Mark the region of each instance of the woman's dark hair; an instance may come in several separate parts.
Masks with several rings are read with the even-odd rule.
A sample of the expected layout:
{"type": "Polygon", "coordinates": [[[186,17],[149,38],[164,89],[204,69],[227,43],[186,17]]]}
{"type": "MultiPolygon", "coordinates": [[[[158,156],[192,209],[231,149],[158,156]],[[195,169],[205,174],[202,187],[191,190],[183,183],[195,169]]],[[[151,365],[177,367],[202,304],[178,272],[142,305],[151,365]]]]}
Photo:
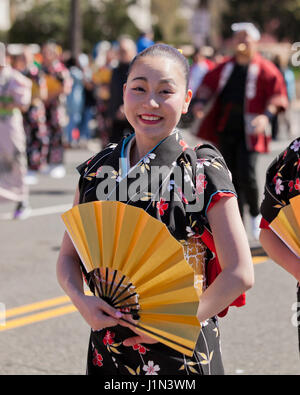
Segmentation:
{"type": "Polygon", "coordinates": [[[144,57],[151,56],[158,56],[167,57],[179,63],[181,67],[185,77],[186,83],[186,90],[188,90],[189,76],[190,69],[188,61],[185,57],[180,51],[173,47],[166,44],[155,44],[143,50],[142,52],[138,53],[132,61],[129,67],[128,74],[129,75],[135,63],[140,59],[144,57]]]}

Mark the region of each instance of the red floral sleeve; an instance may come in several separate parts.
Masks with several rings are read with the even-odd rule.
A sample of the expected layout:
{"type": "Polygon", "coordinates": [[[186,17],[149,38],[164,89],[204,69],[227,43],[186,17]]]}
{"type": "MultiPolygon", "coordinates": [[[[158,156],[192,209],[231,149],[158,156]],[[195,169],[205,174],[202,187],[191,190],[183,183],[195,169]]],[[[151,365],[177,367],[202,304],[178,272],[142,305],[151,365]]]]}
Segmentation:
{"type": "Polygon", "coordinates": [[[290,199],[300,194],[300,139],[296,138],[284,151],[275,158],[267,170],[266,177],[264,194],[264,198],[262,202],[260,211],[264,220],[261,224],[261,228],[265,228],[268,223],[271,223],[278,214],[281,208],[289,204],[290,199]]]}

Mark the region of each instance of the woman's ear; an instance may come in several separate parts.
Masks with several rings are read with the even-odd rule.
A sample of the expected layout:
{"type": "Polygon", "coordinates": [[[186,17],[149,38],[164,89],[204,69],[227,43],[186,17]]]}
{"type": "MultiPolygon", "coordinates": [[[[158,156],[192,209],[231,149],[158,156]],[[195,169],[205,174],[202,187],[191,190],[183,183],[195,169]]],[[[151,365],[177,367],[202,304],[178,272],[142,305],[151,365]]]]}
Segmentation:
{"type": "Polygon", "coordinates": [[[193,94],[191,90],[189,89],[186,94],[186,95],[183,107],[182,114],[186,114],[188,111],[189,105],[191,101],[192,97],[193,94]]]}
{"type": "Polygon", "coordinates": [[[127,84],[125,82],[123,85],[123,96],[124,96],[127,84]]]}

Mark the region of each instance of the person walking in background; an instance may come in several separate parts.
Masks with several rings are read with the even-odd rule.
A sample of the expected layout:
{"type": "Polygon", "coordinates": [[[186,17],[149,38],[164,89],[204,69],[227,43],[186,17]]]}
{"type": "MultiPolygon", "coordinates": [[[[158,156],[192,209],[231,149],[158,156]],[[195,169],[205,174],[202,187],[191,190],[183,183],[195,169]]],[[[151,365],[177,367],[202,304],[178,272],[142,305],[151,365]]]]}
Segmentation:
{"type": "Polygon", "coordinates": [[[61,178],[65,176],[65,169],[63,163],[63,152],[64,154],[63,139],[64,107],[63,102],[66,96],[71,92],[72,86],[72,81],[69,72],[59,58],[59,49],[55,43],[48,43],[43,46],[42,51],[43,60],[42,69],[45,74],[48,94],[46,104],[46,115],[49,143],[49,148],[47,160],[49,167],[49,173],[52,177],[61,178]]]}
{"type": "Polygon", "coordinates": [[[212,70],[216,66],[215,62],[209,59],[205,55],[206,51],[213,53],[213,49],[209,47],[204,47],[200,48],[195,48],[192,57],[192,63],[190,69],[189,84],[189,88],[193,93],[191,108],[186,115],[183,115],[181,120],[183,125],[188,125],[191,134],[194,135],[198,132],[199,123],[199,119],[195,119],[194,115],[192,110],[196,93],[204,78],[208,71],[212,70]]]}
{"type": "Polygon", "coordinates": [[[29,109],[23,113],[23,120],[27,143],[27,153],[28,171],[26,177],[26,184],[37,184],[37,173],[47,165],[47,158],[49,142],[47,131],[45,108],[44,103],[47,99],[47,89],[45,77],[41,69],[39,64],[35,62],[33,53],[31,48],[28,46],[21,48],[22,53],[11,57],[12,67],[20,72],[32,81],[32,88],[31,103],[29,109]]]}
{"type": "Polygon", "coordinates": [[[123,100],[123,86],[126,81],[130,63],[136,55],[137,51],[135,42],[130,38],[126,36],[122,36],[119,40],[119,65],[113,70],[110,87],[110,98],[108,112],[110,127],[110,135],[109,139],[111,143],[118,143],[123,136],[132,129],[129,124],[124,113],[123,100]]]}
{"type": "Polygon", "coordinates": [[[201,84],[204,77],[207,73],[207,72],[211,70],[215,67],[215,63],[207,58],[204,54],[204,49],[202,48],[195,48],[194,52],[192,56],[192,64],[190,70],[189,85],[189,89],[191,89],[194,97],[198,89],[201,84]]]}
{"type": "Polygon", "coordinates": [[[95,117],[97,122],[97,132],[103,146],[107,145],[109,141],[108,109],[109,108],[110,94],[110,86],[114,64],[116,61],[116,52],[114,46],[105,40],[98,45],[98,50],[93,69],[92,82],[94,86],[94,92],[96,111],[95,117]]]}
{"type": "Polygon", "coordinates": [[[78,129],[82,119],[82,115],[84,103],[83,71],[82,71],[77,59],[71,58],[65,63],[68,70],[72,79],[72,87],[71,92],[67,95],[66,100],[66,109],[68,118],[68,122],[65,128],[65,137],[66,141],[64,145],[67,149],[68,148],[72,147],[74,143],[74,131],[78,129]]]}
{"type": "Polygon", "coordinates": [[[287,91],[288,100],[289,104],[285,112],[280,112],[274,119],[272,123],[272,137],[275,141],[278,136],[279,127],[284,124],[285,126],[288,137],[291,137],[293,134],[293,130],[291,118],[291,107],[293,102],[296,98],[296,83],[295,76],[293,70],[289,67],[288,62],[288,58],[279,54],[275,56],[273,61],[283,76],[287,91]]]}
{"type": "Polygon", "coordinates": [[[259,199],[256,168],[258,154],[268,152],[271,136],[270,123],[277,112],[286,109],[288,105],[288,101],[283,77],[273,63],[260,56],[257,51],[257,43],[260,38],[260,33],[252,23],[238,23],[232,25],[234,36],[235,55],[222,63],[206,74],[196,94],[196,102],[193,107],[194,116],[203,117],[198,133],[199,137],[212,142],[218,146],[232,174],[234,184],[239,197],[239,206],[242,217],[244,213],[244,206],[248,204],[250,213],[253,238],[258,240],[260,219],[259,208],[259,199]],[[208,101],[211,105],[208,113],[204,116],[204,109],[208,101]]]}
{"type": "Polygon", "coordinates": [[[87,54],[83,53],[79,55],[79,61],[83,74],[83,104],[81,120],[79,127],[80,135],[80,143],[82,147],[86,146],[88,141],[91,137],[91,132],[90,121],[94,118],[95,114],[96,105],[95,90],[95,86],[92,79],[93,75],[92,69],[89,58],[87,54]]]}
{"type": "Polygon", "coordinates": [[[141,33],[136,43],[138,53],[142,52],[143,50],[155,44],[155,43],[153,40],[153,33],[150,29],[149,31],[141,32],[141,33]]]}
{"type": "Polygon", "coordinates": [[[13,217],[16,219],[25,219],[30,213],[28,188],[24,182],[27,170],[26,145],[26,138],[23,123],[22,112],[28,111],[31,101],[32,82],[22,74],[11,67],[8,55],[6,65],[0,63],[0,132],[1,136],[0,143],[0,200],[12,201],[17,203],[13,217]]]}

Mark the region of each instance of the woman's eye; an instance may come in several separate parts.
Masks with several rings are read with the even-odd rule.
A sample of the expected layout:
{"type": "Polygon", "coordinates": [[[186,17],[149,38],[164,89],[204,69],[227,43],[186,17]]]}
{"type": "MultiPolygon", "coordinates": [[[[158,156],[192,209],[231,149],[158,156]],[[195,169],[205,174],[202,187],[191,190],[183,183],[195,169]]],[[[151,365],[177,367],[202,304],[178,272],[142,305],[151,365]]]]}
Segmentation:
{"type": "Polygon", "coordinates": [[[170,94],[174,93],[170,90],[165,89],[160,92],[163,94],[170,94]]]}
{"type": "Polygon", "coordinates": [[[140,87],[135,87],[131,89],[138,92],[143,92],[146,90],[144,88],[140,87]]]}

